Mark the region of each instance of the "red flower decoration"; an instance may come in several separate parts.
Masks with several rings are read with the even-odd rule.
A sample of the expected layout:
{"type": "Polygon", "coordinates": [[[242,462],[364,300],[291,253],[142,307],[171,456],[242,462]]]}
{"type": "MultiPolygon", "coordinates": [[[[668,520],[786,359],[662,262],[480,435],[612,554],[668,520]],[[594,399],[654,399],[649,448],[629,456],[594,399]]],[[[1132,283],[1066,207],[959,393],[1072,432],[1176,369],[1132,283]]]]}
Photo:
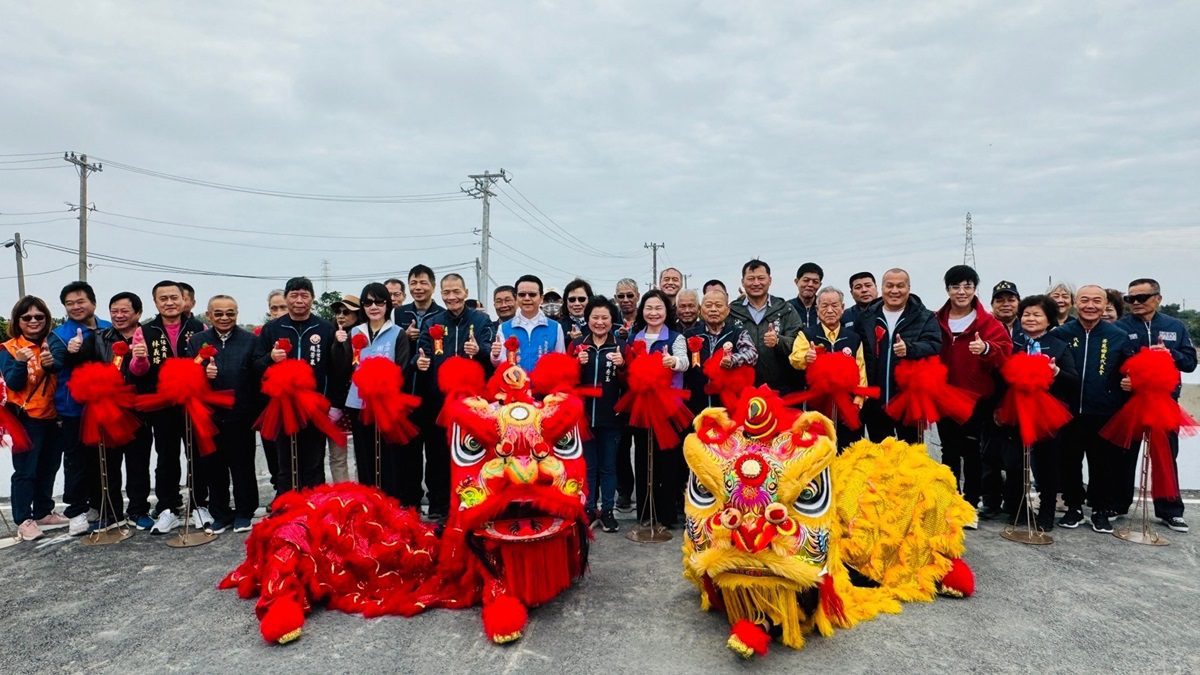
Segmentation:
{"type": "Polygon", "coordinates": [[[354,349],[359,350],[363,349],[369,345],[369,340],[366,334],[362,333],[355,333],[351,339],[351,343],[354,349]]]}
{"type": "Polygon", "coordinates": [[[435,340],[443,339],[445,335],[446,331],[445,327],[440,324],[435,324],[429,328],[429,333],[431,338],[435,340]]]}
{"type": "Polygon", "coordinates": [[[112,347],[113,356],[122,357],[127,356],[130,352],[130,348],[129,344],[123,341],[115,342],[112,347]]]}
{"type": "Polygon", "coordinates": [[[875,336],[876,340],[874,350],[877,357],[880,353],[881,346],[886,336],[886,329],[881,326],[875,326],[875,336]]]}
{"type": "Polygon", "coordinates": [[[262,330],[263,326],[259,325],[254,327],[253,332],[254,335],[257,336],[261,335],[262,330]]]}
{"type": "Polygon", "coordinates": [[[290,356],[293,347],[291,341],[287,338],[281,338],[276,341],[274,345],[274,349],[278,349],[285,352],[290,356]]]}

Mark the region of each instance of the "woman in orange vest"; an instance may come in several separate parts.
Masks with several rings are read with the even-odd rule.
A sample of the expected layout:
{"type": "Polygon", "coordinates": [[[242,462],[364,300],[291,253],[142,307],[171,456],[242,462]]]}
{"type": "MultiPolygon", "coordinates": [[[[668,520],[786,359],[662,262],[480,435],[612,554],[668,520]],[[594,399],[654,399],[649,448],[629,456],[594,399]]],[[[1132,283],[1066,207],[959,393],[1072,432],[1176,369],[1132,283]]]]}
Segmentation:
{"type": "MultiPolygon", "coordinates": [[[[61,459],[58,440],[57,414],[53,403],[57,371],[65,354],[53,355],[47,341],[52,321],[46,302],[34,296],[26,296],[15,304],[8,330],[13,337],[0,345],[0,369],[8,389],[7,406],[25,428],[30,439],[31,449],[12,455],[14,470],[11,482],[12,511],[21,539],[30,540],[42,537],[42,527],[61,527],[67,525],[67,518],[54,512],[53,485],[61,459]]],[[[61,342],[57,347],[65,352],[61,342]]]]}

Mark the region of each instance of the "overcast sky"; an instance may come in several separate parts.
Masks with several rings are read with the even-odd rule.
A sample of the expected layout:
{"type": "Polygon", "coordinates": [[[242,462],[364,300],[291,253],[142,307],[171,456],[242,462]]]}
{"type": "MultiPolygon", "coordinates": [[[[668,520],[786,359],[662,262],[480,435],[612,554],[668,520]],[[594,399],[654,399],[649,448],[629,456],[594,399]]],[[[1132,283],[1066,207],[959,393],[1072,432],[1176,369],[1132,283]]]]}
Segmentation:
{"type": "MultiPolygon", "coordinates": [[[[665,242],[659,264],[680,266],[694,285],[718,276],[735,288],[742,262],[755,255],[773,264],[775,294],[792,297],[795,267],[809,259],[825,265],[827,282],[843,287],[850,272],[904,266],[929,304],[941,305],[943,270],[963,260],[963,215],[974,213],[978,268],[986,286],[1007,277],[1026,294],[1045,290],[1048,278],[1121,287],[1135,276],[1158,276],[1168,300],[1200,305],[1194,264],[1200,249],[1200,45],[1200,5],[1193,3],[956,3],[881,3],[621,3],[271,3],[6,3],[0,29],[0,130],[0,240],[12,235],[75,249],[79,232],[64,202],[78,201],[78,177],[58,156],[67,149],[107,160],[106,169],[90,179],[90,249],[105,256],[251,276],[311,275],[321,291],[322,260],[328,260],[333,290],[358,293],[366,275],[401,273],[417,262],[463,271],[473,289],[482,204],[469,198],[385,204],[288,199],[215,189],[147,176],[116,164],[237,186],[313,194],[454,196],[469,174],[504,168],[513,176],[492,205],[492,277],[503,284],[530,270],[558,288],[577,273],[608,294],[620,276],[650,279],[649,241],[665,242]]],[[[265,293],[281,281],[129,270],[96,260],[89,276],[102,299],[129,288],[147,298],[155,280],[177,277],[195,284],[202,299],[221,291],[241,299],[244,321],[265,310],[265,293]]],[[[29,292],[57,300],[58,289],[76,276],[73,255],[30,244],[26,264],[29,292]]],[[[12,249],[0,251],[0,288],[9,303],[17,295],[12,249]]]]}

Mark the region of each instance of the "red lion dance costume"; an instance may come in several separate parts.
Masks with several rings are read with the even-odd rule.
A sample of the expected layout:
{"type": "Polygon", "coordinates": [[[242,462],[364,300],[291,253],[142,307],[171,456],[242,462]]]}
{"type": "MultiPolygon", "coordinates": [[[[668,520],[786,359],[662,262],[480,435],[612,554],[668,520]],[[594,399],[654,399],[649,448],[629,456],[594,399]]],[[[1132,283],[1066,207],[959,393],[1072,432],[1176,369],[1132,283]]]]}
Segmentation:
{"type": "Polygon", "coordinates": [[[440,539],[431,524],[374,488],[352,484],[327,485],[310,490],[286,493],[275,501],[272,515],[255,526],[246,543],[247,559],[220,583],[220,588],[236,588],[243,598],[259,596],[256,609],[264,639],[282,644],[298,638],[306,615],[316,603],[369,616],[392,614],[411,616],[433,607],[464,608],[482,604],[483,630],[498,644],[519,639],[527,622],[526,608],[545,603],[570,586],[586,569],[589,531],[585,514],[586,474],[579,428],[584,408],[577,392],[578,364],[572,358],[547,355],[530,376],[513,364],[500,369],[487,385],[480,365],[457,356],[441,364],[439,382],[447,397],[440,421],[450,434],[452,510],[440,539]]]}

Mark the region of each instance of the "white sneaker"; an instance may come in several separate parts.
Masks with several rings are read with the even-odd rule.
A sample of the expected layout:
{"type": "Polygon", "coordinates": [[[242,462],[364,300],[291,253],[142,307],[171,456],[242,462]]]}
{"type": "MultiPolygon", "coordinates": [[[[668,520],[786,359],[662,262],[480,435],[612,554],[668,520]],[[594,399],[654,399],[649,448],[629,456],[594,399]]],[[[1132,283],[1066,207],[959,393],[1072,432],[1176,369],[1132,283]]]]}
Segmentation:
{"type": "Polygon", "coordinates": [[[97,509],[90,508],[87,512],[86,517],[88,522],[95,522],[100,519],[100,515],[97,509]]]}
{"type": "Polygon", "coordinates": [[[198,507],[191,513],[191,522],[193,527],[197,529],[204,529],[209,525],[214,523],[215,519],[211,515],[207,507],[198,507]]]}
{"type": "Polygon", "coordinates": [[[89,530],[89,521],[87,512],[70,518],[68,526],[68,534],[71,536],[80,536],[86,534],[89,530]]]}
{"type": "Polygon", "coordinates": [[[165,534],[181,526],[180,520],[172,511],[163,511],[158,517],[155,523],[149,530],[150,534],[165,534]]]}

